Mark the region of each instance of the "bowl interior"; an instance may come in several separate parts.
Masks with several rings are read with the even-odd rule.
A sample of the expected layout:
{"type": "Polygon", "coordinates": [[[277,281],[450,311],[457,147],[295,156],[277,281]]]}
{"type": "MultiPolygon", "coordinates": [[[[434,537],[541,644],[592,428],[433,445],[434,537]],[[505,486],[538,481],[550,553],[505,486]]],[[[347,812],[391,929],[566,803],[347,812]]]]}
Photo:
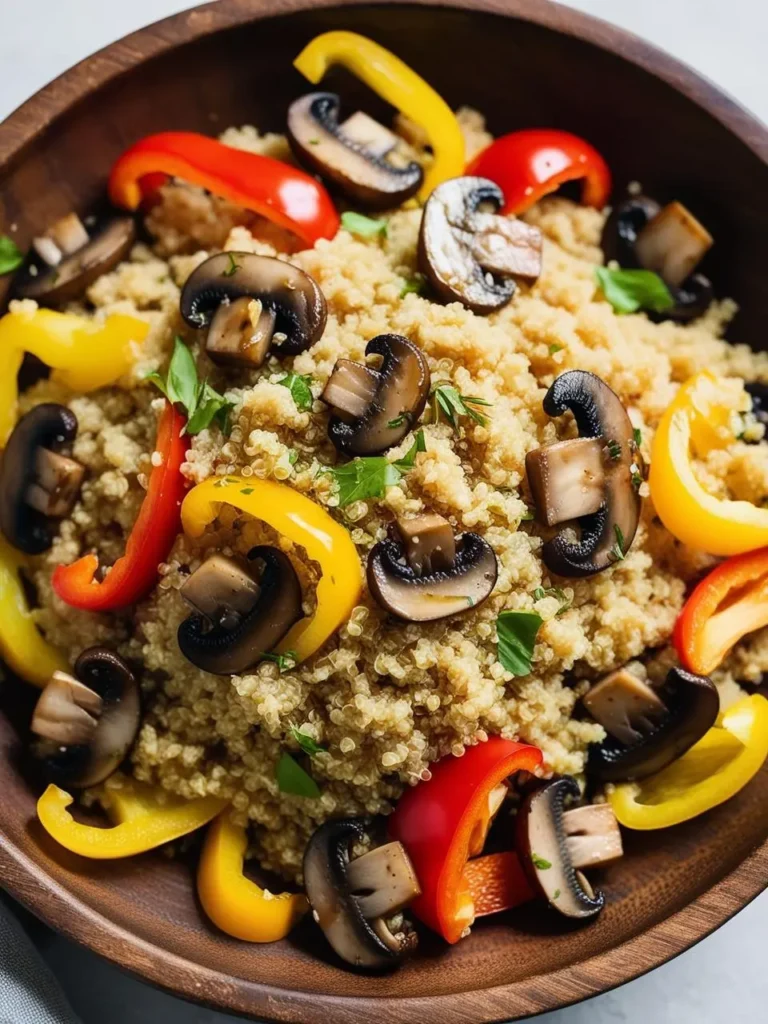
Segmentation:
{"type": "MultiPolygon", "coordinates": [[[[604,153],[614,173],[617,192],[635,179],[659,199],[681,198],[699,214],[717,239],[707,267],[719,294],[734,297],[742,307],[730,335],[757,348],[767,346],[763,321],[766,263],[759,250],[768,234],[768,206],[757,199],[768,193],[768,166],[720,122],[660,78],[587,41],[519,18],[433,6],[355,5],[351,7],[308,10],[224,28],[141,63],[73,105],[20,150],[0,172],[0,226],[16,224],[23,244],[55,217],[73,208],[85,210],[102,199],[108,166],[127,144],[150,132],[178,128],[214,134],[230,124],[255,124],[261,129],[283,130],[287,103],[308,88],[291,64],[304,43],[320,31],[342,27],[368,34],[403,57],[454,105],[469,104],[485,112],[494,133],[532,125],[561,127],[586,136],[604,153]]],[[[768,770],[730,803],[689,824],[654,834],[627,837],[627,857],[600,880],[609,893],[609,907],[594,925],[569,930],[545,914],[522,911],[478,924],[472,940],[451,949],[425,935],[421,955],[392,977],[363,978],[339,969],[305,926],[286,942],[253,947],[228,939],[205,924],[196,906],[191,863],[150,855],[122,863],[94,864],[55,852],[34,821],[34,793],[18,769],[18,736],[12,724],[24,702],[19,686],[9,682],[0,694],[0,785],[0,833],[17,894],[60,927],[89,942],[81,921],[109,921],[111,938],[99,940],[100,951],[159,982],[178,987],[173,965],[186,964],[188,994],[230,1008],[282,1019],[379,1020],[376,998],[447,997],[512,984],[503,1008],[476,1005],[469,1020],[499,1019],[529,1009],[533,980],[611,950],[674,914],[733,870],[767,837],[768,770]],[[167,951],[167,977],[152,962],[155,947],[167,951]],[[515,983],[529,983],[528,1001],[515,997],[515,983]],[[353,1014],[343,1008],[348,997],[362,997],[353,1014]]],[[[333,71],[324,83],[343,94],[346,109],[380,110],[380,104],[350,75],[333,71]]],[[[385,1008],[392,1020],[430,1020],[427,1004],[396,1003],[385,1008]]],[[[542,992],[536,998],[538,1008],[576,997],[542,992]]],[[[222,8],[243,10],[248,4],[223,0],[222,8]]],[[[643,968],[626,963],[621,981],[643,968]]]]}

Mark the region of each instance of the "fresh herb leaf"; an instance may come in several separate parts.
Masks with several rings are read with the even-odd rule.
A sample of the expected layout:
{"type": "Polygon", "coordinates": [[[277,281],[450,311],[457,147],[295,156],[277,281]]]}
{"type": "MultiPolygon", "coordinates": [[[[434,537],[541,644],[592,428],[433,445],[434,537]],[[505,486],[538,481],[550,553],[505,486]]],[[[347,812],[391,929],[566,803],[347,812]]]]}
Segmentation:
{"type": "Polygon", "coordinates": [[[290,670],[296,666],[297,662],[297,656],[295,651],[289,651],[282,653],[265,653],[261,655],[263,660],[272,662],[276,664],[280,673],[290,670]]]}
{"type": "Polygon", "coordinates": [[[156,370],[148,373],[144,379],[155,384],[171,403],[182,406],[187,415],[186,433],[196,435],[216,421],[225,434],[229,432],[229,421],[233,403],[220,394],[207,381],[199,382],[196,364],[190,350],[177,335],[167,375],[164,379],[156,370]]]}
{"type": "Polygon", "coordinates": [[[559,899],[561,894],[561,891],[558,887],[553,894],[553,900],[557,900],[559,899]]]}
{"type": "Polygon", "coordinates": [[[458,429],[460,418],[466,417],[483,426],[487,424],[488,418],[476,410],[474,406],[489,407],[491,403],[479,397],[467,396],[462,395],[454,386],[447,384],[438,384],[432,391],[433,411],[435,422],[439,420],[441,414],[450,423],[454,430],[458,429]]]}
{"type": "Polygon", "coordinates": [[[318,138],[313,138],[308,140],[310,145],[315,145],[315,146],[320,144],[320,139],[318,138]]]}
{"type": "Polygon", "coordinates": [[[534,866],[539,870],[546,870],[551,869],[552,863],[544,858],[535,853],[531,853],[531,860],[534,866]]]}
{"type": "Polygon", "coordinates": [[[532,521],[535,517],[535,513],[533,509],[529,508],[520,516],[521,521],[532,521]]]}
{"type": "Polygon", "coordinates": [[[642,431],[638,428],[634,428],[633,433],[634,442],[639,449],[642,444],[642,431]]]}
{"type": "Polygon", "coordinates": [[[616,542],[611,550],[611,554],[616,562],[625,559],[625,541],[623,533],[619,525],[614,523],[614,530],[616,537],[616,542]]]}
{"type": "Polygon", "coordinates": [[[298,409],[302,411],[307,411],[312,409],[314,399],[310,386],[313,377],[309,374],[303,375],[299,375],[291,371],[281,378],[276,383],[288,388],[298,409]]]}
{"type": "Polygon", "coordinates": [[[422,429],[417,434],[412,446],[403,458],[391,463],[384,456],[359,457],[346,464],[328,469],[337,484],[339,504],[342,508],[356,501],[382,497],[388,487],[398,485],[402,478],[413,466],[417,453],[426,451],[426,445],[422,429]]]}
{"type": "Polygon", "coordinates": [[[536,612],[516,611],[501,611],[497,619],[498,659],[503,667],[516,676],[525,676],[531,673],[531,662],[537,634],[544,620],[536,612]]]}
{"type": "Polygon", "coordinates": [[[225,434],[229,433],[229,415],[233,404],[204,381],[197,399],[197,406],[188,420],[186,431],[191,435],[196,435],[208,427],[215,420],[225,434]]]}
{"type": "Polygon", "coordinates": [[[558,617],[571,607],[572,602],[567,596],[562,588],[558,587],[537,587],[533,593],[534,600],[538,601],[548,596],[555,596],[561,603],[560,607],[557,613],[558,617]]]}
{"type": "Polygon", "coordinates": [[[298,763],[289,753],[283,752],[276,766],[275,776],[280,792],[312,799],[317,799],[321,795],[320,790],[316,782],[298,763]]]}
{"type": "Polygon", "coordinates": [[[177,336],[174,345],[174,349],[170,363],[166,380],[166,395],[172,403],[180,403],[187,411],[190,416],[196,408],[199,385],[197,369],[194,358],[190,350],[184,343],[181,338],[177,336]]]}
{"type": "Polygon", "coordinates": [[[622,452],[621,445],[617,440],[609,439],[606,444],[610,457],[613,461],[618,461],[621,457],[622,452]]]}
{"type": "Polygon", "coordinates": [[[646,309],[658,312],[662,312],[674,306],[674,300],[667,286],[660,276],[653,271],[612,269],[605,267],[597,267],[595,272],[598,283],[606,299],[617,313],[622,314],[633,313],[640,309],[646,309]]]}
{"type": "Polygon", "coordinates": [[[405,413],[401,413],[400,415],[391,420],[387,423],[387,427],[391,429],[395,429],[403,426],[407,422],[409,418],[409,414],[405,413]]]}
{"type": "Polygon", "coordinates": [[[421,428],[416,434],[413,444],[406,454],[400,459],[395,461],[393,465],[405,473],[414,466],[417,453],[426,452],[426,444],[423,430],[421,428]]]}
{"type": "Polygon", "coordinates": [[[303,732],[295,726],[291,725],[290,730],[292,736],[304,753],[311,757],[321,752],[325,752],[325,748],[320,745],[309,735],[303,732]]]}
{"type": "Polygon", "coordinates": [[[341,216],[341,223],[344,228],[351,233],[364,238],[372,238],[378,236],[386,237],[387,233],[387,221],[382,219],[374,219],[352,211],[346,211],[341,216]]]}
{"type": "Polygon", "coordinates": [[[407,295],[412,293],[420,295],[423,295],[426,290],[427,282],[424,275],[418,272],[411,278],[405,279],[400,295],[401,300],[407,295]]]}
{"type": "Polygon", "coordinates": [[[24,257],[22,253],[17,246],[13,239],[6,235],[0,236],[0,275],[5,275],[14,271],[23,263],[24,257]]]}
{"type": "Polygon", "coordinates": [[[288,460],[290,465],[293,466],[297,463],[299,457],[299,453],[294,449],[290,449],[288,453],[288,460]]]}
{"type": "Polygon", "coordinates": [[[631,473],[631,479],[632,485],[635,491],[639,492],[643,482],[643,477],[638,471],[634,470],[631,473]]]}
{"type": "Polygon", "coordinates": [[[229,261],[229,266],[222,272],[222,276],[227,277],[232,277],[241,269],[241,265],[237,263],[233,253],[229,252],[227,254],[229,261]]]}
{"type": "Polygon", "coordinates": [[[554,343],[549,345],[549,354],[553,355],[562,350],[563,350],[564,346],[559,344],[554,343]]]}

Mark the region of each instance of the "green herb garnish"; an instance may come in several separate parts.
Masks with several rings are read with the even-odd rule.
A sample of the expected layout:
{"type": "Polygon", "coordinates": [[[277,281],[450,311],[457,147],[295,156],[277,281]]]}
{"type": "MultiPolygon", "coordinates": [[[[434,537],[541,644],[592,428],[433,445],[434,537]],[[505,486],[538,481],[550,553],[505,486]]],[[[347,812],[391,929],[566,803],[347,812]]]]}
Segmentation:
{"type": "Polygon", "coordinates": [[[488,418],[476,410],[473,406],[490,407],[491,403],[481,398],[462,395],[454,386],[447,384],[438,384],[433,390],[431,397],[433,404],[433,415],[436,423],[441,415],[450,423],[454,430],[458,429],[460,417],[468,417],[483,427],[487,424],[488,418]]]}
{"type": "Polygon", "coordinates": [[[411,447],[401,459],[397,460],[392,464],[400,470],[406,472],[414,467],[416,455],[419,453],[426,452],[426,444],[423,430],[421,429],[416,433],[414,441],[411,447]]]}
{"type": "Polygon", "coordinates": [[[426,290],[427,282],[424,275],[418,272],[411,278],[405,279],[400,295],[401,300],[407,295],[412,293],[420,295],[423,295],[426,290]]]}
{"type": "Polygon", "coordinates": [[[387,488],[399,484],[402,478],[413,466],[417,453],[427,451],[423,431],[419,430],[412,446],[403,458],[391,463],[383,456],[359,457],[346,464],[328,469],[335,481],[338,491],[339,506],[343,507],[360,500],[383,497],[387,488]]]}
{"type": "Polygon", "coordinates": [[[16,270],[24,262],[24,256],[17,246],[13,239],[6,235],[0,236],[0,275],[6,275],[16,270]]]}
{"type": "Polygon", "coordinates": [[[653,271],[612,269],[605,267],[597,267],[595,271],[597,281],[606,299],[617,313],[622,314],[634,313],[640,309],[662,312],[674,306],[674,300],[667,286],[660,276],[653,271]]]}
{"type": "Polygon", "coordinates": [[[227,277],[232,277],[241,269],[241,265],[237,263],[233,253],[229,252],[227,254],[229,261],[229,267],[222,272],[222,276],[227,277]]]}
{"type": "Polygon", "coordinates": [[[298,763],[290,754],[284,752],[277,763],[275,772],[275,776],[280,792],[312,799],[320,798],[320,790],[316,782],[298,763]]]}
{"type": "Polygon", "coordinates": [[[553,355],[562,350],[563,350],[564,346],[559,344],[554,343],[549,345],[549,354],[553,355]]]}
{"type": "Polygon", "coordinates": [[[405,413],[401,413],[401,414],[394,418],[387,423],[387,427],[391,429],[395,429],[400,427],[404,425],[409,419],[409,414],[405,413]]]}
{"type": "Polygon", "coordinates": [[[290,730],[292,736],[304,753],[311,757],[321,752],[325,752],[325,748],[320,745],[309,735],[303,732],[295,726],[291,725],[290,730]]]}
{"type": "Polygon", "coordinates": [[[297,656],[295,651],[289,651],[282,653],[274,653],[270,652],[261,654],[263,660],[272,662],[276,664],[280,673],[290,670],[296,666],[297,662],[297,656]]]}
{"type": "Polygon", "coordinates": [[[534,600],[538,601],[548,596],[555,596],[561,603],[560,607],[557,613],[558,617],[571,607],[572,601],[566,595],[563,589],[559,587],[537,587],[533,593],[534,600]]]}
{"type": "Polygon", "coordinates": [[[555,900],[555,901],[559,899],[561,894],[561,890],[559,888],[554,891],[552,899],[555,900]]]}
{"type": "Polygon", "coordinates": [[[625,559],[625,541],[623,533],[619,525],[614,523],[614,530],[616,537],[616,541],[611,550],[611,554],[615,561],[619,561],[625,559]]]}
{"type": "Polygon", "coordinates": [[[382,219],[374,219],[352,211],[346,211],[341,216],[341,223],[344,228],[351,233],[363,238],[372,238],[378,236],[386,237],[387,233],[387,221],[382,219]]]}
{"type": "Polygon", "coordinates": [[[306,411],[311,410],[314,402],[314,398],[310,386],[313,378],[310,374],[299,375],[291,371],[274,383],[287,387],[288,388],[298,409],[302,411],[306,411]]]}
{"type": "Polygon", "coordinates": [[[497,619],[498,651],[498,659],[504,668],[515,676],[525,676],[531,673],[531,662],[537,634],[543,622],[541,616],[534,612],[508,610],[501,612],[497,619]]]}
{"type": "Polygon", "coordinates": [[[634,469],[631,473],[631,479],[632,485],[635,491],[639,492],[643,482],[643,478],[641,474],[634,469]]]}
{"type": "Polygon", "coordinates": [[[621,457],[622,452],[621,445],[617,440],[609,439],[606,444],[610,457],[613,461],[618,461],[621,457]]]}
{"type": "Polygon", "coordinates": [[[642,444],[642,431],[638,428],[634,428],[633,433],[634,442],[639,449],[642,444]]]}
{"type": "Polygon", "coordinates": [[[539,870],[546,870],[551,869],[552,865],[551,862],[535,853],[531,853],[531,860],[534,866],[539,870]]]}
{"type": "Polygon", "coordinates": [[[155,384],[171,403],[182,406],[188,416],[184,432],[191,435],[196,435],[216,421],[225,434],[229,432],[229,422],[233,403],[219,393],[206,381],[200,382],[194,357],[181,338],[177,336],[168,370],[165,379],[156,370],[148,373],[145,379],[155,384]]]}

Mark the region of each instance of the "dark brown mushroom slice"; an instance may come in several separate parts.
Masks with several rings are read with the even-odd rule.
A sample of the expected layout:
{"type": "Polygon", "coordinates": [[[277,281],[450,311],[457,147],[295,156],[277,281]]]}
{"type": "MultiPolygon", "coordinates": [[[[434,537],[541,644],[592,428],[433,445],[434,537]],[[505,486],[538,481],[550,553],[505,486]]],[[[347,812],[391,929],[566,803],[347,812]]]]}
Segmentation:
{"type": "Polygon", "coordinates": [[[419,243],[419,265],[438,295],[446,302],[458,301],[476,313],[483,314],[499,309],[510,301],[516,289],[515,276],[535,280],[541,272],[543,239],[539,229],[519,221],[481,210],[481,206],[490,204],[496,211],[503,206],[504,196],[499,187],[488,179],[467,176],[451,179],[439,185],[427,200],[422,220],[419,243]]]}
{"type": "Polygon", "coordinates": [[[350,860],[350,851],[355,844],[367,841],[368,819],[328,820],[313,833],[306,850],[303,867],[306,894],[313,911],[313,917],[340,958],[354,967],[364,970],[381,970],[396,967],[416,946],[416,934],[409,929],[393,934],[386,920],[405,907],[421,893],[420,886],[406,852],[400,843],[395,842],[376,848],[356,859],[350,860]]]}
{"type": "Polygon", "coordinates": [[[410,162],[403,166],[396,166],[388,157],[398,144],[398,137],[363,113],[358,112],[340,125],[338,121],[340,102],[336,93],[316,92],[302,97],[293,102],[288,110],[287,131],[289,141],[297,159],[360,206],[374,210],[398,207],[418,191],[423,181],[423,171],[417,162],[410,162]]]}
{"type": "Polygon", "coordinates": [[[138,684],[128,665],[115,652],[103,647],[92,647],[82,653],[74,665],[74,676],[56,671],[39,697],[31,723],[31,730],[38,738],[33,750],[49,780],[66,788],[85,788],[102,782],[116,770],[127,755],[135,740],[140,724],[141,710],[138,684]]]}
{"type": "Polygon", "coordinates": [[[642,741],[643,737],[651,734],[668,715],[668,708],[653,689],[624,667],[611,673],[590,688],[582,702],[589,714],[603,726],[608,734],[626,746],[642,741]]]}
{"type": "Polygon", "coordinates": [[[123,216],[111,217],[90,234],[76,214],[71,213],[51,226],[44,236],[36,239],[33,244],[38,259],[30,262],[14,282],[14,293],[17,297],[33,299],[42,304],[56,306],[80,297],[95,280],[111,270],[127,256],[136,239],[135,223],[132,218],[123,216]]]}
{"type": "Polygon", "coordinates": [[[605,896],[599,892],[595,893],[580,871],[573,864],[563,821],[565,798],[579,799],[580,795],[579,785],[571,777],[562,777],[535,789],[526,796],[518,811],[516,823],[516,847],[524,870],[535,891],[548,901],[551,907],[567,917],[575,919],[589,919],[600,913],[605,905],[605,896]]]}
{"type": "Polygon", "coordinates": [[[178,631],[178,641],[181,652],[193,664],[204,671],[221,675],[240,674],[253,667],[276,646],[303,614],[301,589],[297,575],[289,559],[278,548],[258,545],[249,552],[248,559],[255,567],[261,566],[254,600],[254,579],[232,560],[220,558],[210,567],[206,561],[184,585],[185,597],[200,611],[181,622],[178,631]]]}
{"type": "Polygon", "coordinates": [[[245,296],[230,302],[224,301],[213,315],[207,334],[205,346],[207,355],[218,365],[244,366],[254,369],[260,367],[266,359],[275,331],[276,315],[273,310],[265,309],[261,300],[245,296]]]}
{"type": "Polygon", "coordinates": [[[693,674],[679,667],[671,669],[659,694],[666,707],[666,714],[656,722],[653,730],[645,731],[637,717],[629,722],[641,734],[639,739],[628,745],[611,736],[601,743],[590,748],[587,770],[589,776],[601,782],[618,782],[639,780],[658,772],[684,754],[714,725],[719,711],[720,703],[717,689],[709,678],[693,674]]]}
{"type": "MultiPolygon", "coordinates": [[[[600,509],[575,521],[576,527],[565,526],[543,546],[542,557],[550,572],[569,578],[585,577],[604,570],[626,555],[634,539],[639,519],[641,500],[635,482],[642,477],[642,462],[634,437],[634,430],[620,399],[600,378],[585,370],[566,371],[556,379],[546,394],[543,404],[544,411],[552,417],[560,416],[570,409],[575,418],[581,438],[598,438],[607,450],[607,457],[603,457],[604,475],[603,501],[600,509]],[[578,529],[580,536],[573,537],[574,529],[578,529]]],[[[546,511],[536,509],[541,522],[546,523],[546,511]]]]}
{"type": "Polygon", "coordinates": [[[605,483],[604,442],[598,438],[578,438],[559,442],[536,449],[526,455],[526,472],[537,517],[544,525],[553,526],[597,512],[603,504],[605,483]]]}
{"type": "Polygon", "coordinates": [[[698,265],[714,243],[713,237],[691,212],[678,201],[668,204],[642,228],[637,237],[635,247],[638,260],[643,268],[656,272],[672,288],[680,287],[698,265]]]}
{"type": "Polygon", "coordinates": [[[398,444],[410,430],[423,411],[429,394],[431,380],[428,362],[418,346],[402,335],[380,335],[368,342],[365,356],[382,356],[382,363],[378,370],[358,364],[361,369],[353,374],[348,360],[338,362],[323,394],[326,401],[343,401],[337,408],[340,415],[333,415],[329,421],[328,434],[335,447],[346,454],[356,456],[376,455],[398,444]],[[351,415],[351,410],[359,407],[367,393],[371,398],[360,416],[351,415]]]}
{"type": "Polygon", "coordinates": [[[495,584],[498,570],[496,557],[492,549],[484,539],[475,533],[465,533],[457,540],[455,557],[449,568],[424,574],[417,573],[406,560],[404,548],[394,540],[384,540],[374,546],[368,558],[367,579],[370,592],[377,602],[394,616],[409,622],[422,622],[433,621],[464,612],[479,605],[489,597],[495,584]]]}
{"type": "Polygon", "coordinates": [[[76,501],[86,469],[78,462],[62,454],[61,449],[71,445],[77,434],[78,425],[76,416],[67,407],[53,403],[44,403],[33,408],[18,421],[3,453],[0,465],[0,529],[10,544],[28,554],[39,554],[51,546],[56,518],[68,515],[76,501]]]}
{"type": "Polygon", "coordinates": [[[406,561],[411,569],[417,576],[449,570],[456,558],[456,544],[453,530],[449,522],[443,517],[436,514],[423,514],[408,518],[399,518],[396,522],[396,529],[404,549],[406,561]]]}
{"type": "MultiPolygon", "coordinates": [[[[327,308],[324,296],[312,277],[290,263],[272,257],[240,252],[224,252],[208,258],[187,279],[181,294],[180,311],[185,323],[194,328],[208,328],[223,304],[233,304],[239,299],[247,298],[261,303],[256,329],[264,334],[268,329],[267,316],[274,318],[269,350],[278,355],[295,355],[307,349],[321,337],[327,321],[327,308]]],[[[224,343],[218,338],[213,354],[231,354],[235,344],[224,343]]],[[[241,361],[246,365],[253,365],[246,352],[241,361]]],[[[237,332],[239,322],[236,316],[230,327],[237,332]]],[[[214,335],[215,341],[222,326],[221,321],[214,335]]],[[[258,345],[264,344],[261,334],[258,345]]]]}

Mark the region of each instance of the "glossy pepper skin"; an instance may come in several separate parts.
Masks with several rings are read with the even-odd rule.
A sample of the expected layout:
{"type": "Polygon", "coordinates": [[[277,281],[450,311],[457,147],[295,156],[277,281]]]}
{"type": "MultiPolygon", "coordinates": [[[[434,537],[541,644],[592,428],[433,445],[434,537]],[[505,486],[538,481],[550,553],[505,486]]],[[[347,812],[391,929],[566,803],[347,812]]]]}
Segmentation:
{"type": "Polygon", "coordinates": [[[611,175],[607,164],[599,152],[590,144],[576,135],[563,131],[551,129],[527,129],[510,133],[496,140],[472,160],[467,169],[467,174],[487,178],[499,185],[505,195],[505,205],[502,212],[506,214],[522,214],[544,196],[555,191],[565,182],[583,179],[582,203],[601,209],[608,203],[611,190],[611,175]]]}
{"type": "Polygon", "coordinates": [[[282,161],[236,149],[206,136],[190,132],[164,132],[145,137],[126,150],[112,166],[108,187],[110,198],[115,205],[130,210],[137,210],[144,196],[161,184],[160,174],[181,178],[262,216],[297,235],[307,246],[312,247],[319,238],[333,238],[339,227],[339,216],[327,191],[316,179],[282,161]]]}
{"type": "Polygon", "coordinates": [[[69,672],[69,666],[64,656],[47,642],[36,627],[30,611],[19,573],[24,564],[24,557],[7,543],[4,537],[0,534],[0,655],[7,666],[21,678],[43,688],[56,670],[69,672]]]}
{"type": "Polygon", "coordinates": [[[42,826],[60,845],[72,852],[91,859],[106,860],[134,856],[184,836],[204,826],[221,812],[226,805],[225,801],[209,796],[187,801],[125,777],[120,789],[110,789],[108,814],[115,826],[105,829],[76,822],[67,809],[73,802],[73,796],[54,785],[49,785],[38,801],[37,813],[42,826]]]}
{"type": "Polygon", "coordinates": [[[465,876],[474,905],[476,918],[509,910],[535,899],[536,895],[530,885],[523,867],[516,852],[509,850],[474,858],[468,861],[465,870],[465,876]]]}
{"type": "Polygon", "coordinates": [[[302,894],[282,893],[277,895],[269,894],[242,873],[247,848],[246,829],[232,823],[229,811],[225,809],[210,825],[206,835],[197,875],[197,892],[204,910],[215,925],[227,934],[244,941],[266,943],[280,940],[288,934],[310,907],[302,894]]]}
{"type": "Polygon", "coordinates": [[[715,725],[684,755],[661,772],[636,784],[628,783],[617,786],[608,797],[618,822],[629,829],[648,830],[670,827],[693,818],[728,800],[742,789],[758,772],[768,757],[768,700],[758,693],[739,700],[722,714],[715,725]]]}
{"type": "Polygon", "coordinates": [[[464,174],[465,152],[464,139],[456,117],[444,100],[412,69],[388,50],[364,36],[348,31],[331,31],[322,34],[310,42],[293,62],[295,66],[312,84],[317,84],[332,65],[340,64],[364,82],[383,99],[425,130],[434,154],[433,162],[425,170],[425,177],[418,197],[424,202],[440,182],[464,174]]]}
{"type": "Polygon", "coordinates": [[[0,319],[0,352],[4,353],[0,372],[0,446],[5,444],[16,422],[17,396],[17,377],[25,352],[34,355],[53,370],[53,378],[75,392],[87,392],[113,383],[129,370],[134,360],[132,346],[143,343],[150,327],[146,322],[130,316],[112,314],[102,323],[73,314],[44,309],[27,309],[20,305],[0,319]]]}
{"type": "Polygon", "coordinates": [[[184,532],[192,538],[200,537],[206,528],[216,517],[221,504],[226,503],[270,525],[280,534],[305,549],[310,559],[320,563],[322,574],[317,586],[315,612],[296,623],[276,648],[277,653],[293,652],[298,663],[309,657],[348,619],[358,600],[361,589],[361,564],[355,547],[347,530],[335,521],[322,507],[289,486],[274,481],[233,476],[209,479],[193,488],[184,499],[181,515],[184,532]]]}
{"type": "Polygon", "coordinates": [[[159,564],[165,561],[179,532],[180,506],[187,486],[180,470],[189,446],[189,438],[182,434],[187,418],[167,402],[159,424],[155,448],[163,458],[161,464],[152,468],[146,495],[126,545],[125,554],[116,561],[102,582],[97,582],[95,576],[100,563],[96,554],[87,554],[69,566],[57,566],[51,580],[56,594],[67,603],[75,607],[91,611],[104,611],[126,607],[141,600],[151,591],[157,579],[159,564]]]}
{"type": "Polygon", "coordinates": [[[474,920],[476,913],[466,869],[469,858],[481,851],[490,822],[487,798],[492,790],[510,776],[521,770],[532,772],[542,763],[542,753],[537,747],[493,737],[466,750],[461,757],[448,756],[431,766],[431,778],[405,791],[387,822],[390,835],[403,844],[412,862],[423,893],[410,905],[413,913],[450,943],[456,943],[474,920]]]}
{"type": "Polygon", "coordinates": [[[733,557],[720,564],[699,583],[686,602],[676,624],[674,635],[674,643],[679,657],[685,668],[701,675],[708,675],[719,666],[731,648],[745,635],[768,625],[768,547],[756,551],[733,557]]]}
{"type": "Polygon", "coordinates": [[[656,512],[668,530],[685,545],[717,555],[730,556],[768,546],[768,510],[746,501],[722,499],[708,493],[695,477],[692,461],[693,453],[704,454],[712,447],[723,445],[719,424],[736,409],[726,405],[726,398],[719,399],[720,389],[718,379],[708,371],[703,371],[682,385],[673,401],[663,415],[653,441],[649,485],[656,512]]]}

